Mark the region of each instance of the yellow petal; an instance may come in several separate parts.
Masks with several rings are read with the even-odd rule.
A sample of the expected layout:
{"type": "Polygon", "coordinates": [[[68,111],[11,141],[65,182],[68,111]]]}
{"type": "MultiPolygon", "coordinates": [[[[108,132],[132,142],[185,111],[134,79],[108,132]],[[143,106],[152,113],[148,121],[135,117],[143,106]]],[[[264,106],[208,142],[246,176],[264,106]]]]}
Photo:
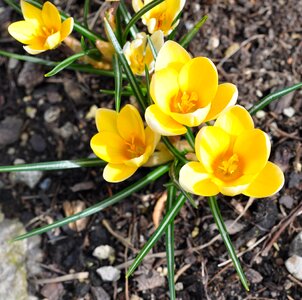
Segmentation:
{"type": "Polygon", "coordinates": [[[137,12],[141,9],[142,9],[144,5],[142,1],[143,0],[132,0],[132,6],[134,11],[137,12]]]}
{"type": "Polygon", "coordinates": [[[164,114],[157,106],[158,105],[151,105],[146,109],[145,114],[145,119],[147,123],[151,128],[154,131],[162,135],[167,136],[171,136],[180,135],[186,133],[187,129],[182,125],[177,122],[172,118],[168,115],[164,114]]]}
{"type": "Polygon", "coordinates": [[[96,126],[99,132],[106,131],[113,132],[117,134],[118,133],[117,126],[117,112],[113,110],[104,108],[101,108],[96,111],[95,120],[96,122],[96,126]]]}
{"type": "Polygon", "coordinates": [[[236,137],[240,135],[243,131],[250,130],[254,128],[254,124],[252,118],[248,112],[241,106],[237,105],[227,109],[224,113],[219,116],[214,125],[216,127],[220,127],[231,135],[236,137]]]}
{"type": "Polygon", "coordinates": [[[129,105],[124,106],[120,112],[117,117],[117,125],[118,131],[122,138],[127,141],[131,143],[134,138],[144,143],[145,141],[144,125],[141,117],[137,109],[132,105],[127,104],[129,105]]]}
{"type": "Polygon", "coordinates": [[[23,46],[24,50],[30,54],[32,55],[36,55],[43,52],[47,50],[48,49],[37,49],[30,45],[26,46],[23,46]]]}
{"type": "Polygon", "coordinates": [[[248,185],[239,185],[235,186],[219,186],[219,192],[223,194],[223,195],[230,196],[235,196],[241,194],[245,190],[248,185]]]}
{"type": "Polygon", "coordinates": [[[46,41],[45,42],[45,47],[48,49],[53,49],[55,48],[60,44],[61,40],[60,31],[57,32],[47,37],[46,41]]]}
{"type": "Polygon", "coordinates": [[[47,29],[52,30],[55,32],[59,31],[61,28],[61,17],[57,8],[51,2],[47,1],[48,2],[45,2],[42,8],[42,17],[44,24],[47,28],[47,29]]]}
{"type": "Polygon", "coordinates": [[[145,153],[139,156],[128,160],[124,162],[124,164],[131,167],[135,167],[137,168],[141,166],[148,161],[149,157],[149,156],[145,155],[147,154],[145,153]]]}
{"type": "Polygon", "coordinates": [[[248,131],[243,132],[236,140],[234,145],[233,152],[237,154],[239,158],[239,162],[241,170],[243,174],[257,174],[263,169],[267,162],[269,157],[270,153],[271,146],[269,138],[266,133],[258,129],[253,129],[248,131]]]}
{"type": "Polygon", "coordinates": [[[227,151],[229,147],[230,143],[230,136],[226,132],[219,128],[211,126],[206,126],[201,129],[198,133],[196,137],[195,144],[195,150],[197,158],[203,165],[207,171],[207,172],[211,173],[214,171],[213,166],[215,162],[219,157],[223,157],[227,151]]]}
{"type": "Polygon", "coordinates": [[[150,93],[153,100],[160,108],[164,112],[169,114],[171,110],[170,106],[173,99],[175,97],[178,95],[179,88],[178,81],[178,75],[177,71],[171,68],[167,68],[159,71],[155,73],[152,77],[150,85],[150,93]]]}
{"type": "Polygon", "coordinates": [[[136,172],[137,168],[138,167],[133,167],[127,166],[123,164],[114,164],[108,163],[104,169],[103,174],[104,179],[108,182],[117,183],[115,182],[120,182],[125,180],[131,176],[136,172]]]}
{"type": "Polygon", "coordinates": [[[20,4],[21,6],[22,13],[24,17],[25,20],[30,22],[36,26],[38,26],[38,24],[42,24],[42,13],[40,9],[27,2],[23,0],[21,0],[20,4]]]}
{"type": "Polygon", "coordinates": [[[36,28],[32,23],[25,21],[17,21],[19,22],[15,22],[10,25],[9,24],[8,30],[9,34],[18,41],[24,44],[28,44],[35,38],[36,28]]]}
{"type": "Polygon", "coordinates": [[[169,40],[169,41],[165,42],[158,54],[156,61],[155,67],[155,71],[158,71],[167,67],[172,68],[174,68],[177,72],[181,69],[183,65],[187,63],[191,58],[188,52],[181,46],[177,43],[173,41],[169,40]]]}
{"type": "Polygon", "coordinates": [[[148,151],[150,151],[149,155],[151,155],[154,151],[156,147],[160,140],[161,136],[161,135],[154,131],[148,126],[145,129],[145,143],[147,148],[151,150],[148,151]]]}
{"type": "Polygon", "coordinates": [[[175,120],[181,124],[191,127],[198,126],[203,122],[210,109],[210,104],[206,106],[206,107],[198,109],[191,113],[181,114],[183,113],[171,113],[171,117],[175,120]]]}
{"type": "Polygon", "coordinates": [[[186,63],[180,71],[179,76],[179,85],[182,91],[191,93],[194,92],[198,95],[198,107],[202,108],[208,105],[214,98],[216,94],[218,86],[218,74],[215,66],[212,61],[207,58],[203,57],[198,57],[193,59],[186,63]]]}
{"type": "Polygon", "coordinates": [[[179,182],[182,187],[187,191],[194,194],[198,195],[207,196],[212,196],[218,194],[219,191],[217,187],[211,180],[205,169],[200,162],[189,162],[181,168],[179,175],[179,182]]]}
{"type": "Polygon", "coordinates": [[[60,30],[61,36],[61,41],[62,41],[72,32],[74,24],[74,19],[71,17],[67,19],[62,23],[61,28],[61,32],[60,30]]]}
{"type": "Polygon", "coordinates": [[[124,163],[124,161],[128,159],[124,140],[118,135],[114,133],[105,131],[105,132],[98,133],[92,137],[91,142],[90,140],[90,145],[94,153],[100,158],[108,162],[115,163],[124,163]]]}
{"type": "Polygon", "coordinates": [[[276,193],[283,187],[284,183],[284,175],[281,169],[275,164],[271,162],[267,162],[266,166],[263,169],[254,180],[243,193],[244,195],[257,198],[265,197],[269,197],[276,193]]]}
{"type": "Polygon", "coordinates": [[[216,119],[219,115],[223,113],[228,107],[235,105],[236,102],[238,97],[238,92],[237,88],[234,84],[228,83],[224,83],[219,85],[218,86],[217,93],[211,103],[211,108],[205,120],[203,121],[205,122],[216,119]]]}

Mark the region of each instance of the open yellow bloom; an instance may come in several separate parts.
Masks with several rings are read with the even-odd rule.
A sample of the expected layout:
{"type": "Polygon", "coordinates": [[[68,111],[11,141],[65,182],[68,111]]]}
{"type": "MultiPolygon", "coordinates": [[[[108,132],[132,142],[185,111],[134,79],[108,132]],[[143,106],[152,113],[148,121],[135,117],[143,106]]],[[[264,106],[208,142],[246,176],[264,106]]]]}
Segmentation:
{"type": "Polygon", "coordinates": [[[155,104],[148,107],[145,114],[146,121],[151,128],[162,135],[170,136],[183,134],[187,131],[185,125],[190,127],[199,125],[203,122],[215,119],[228,107],[236,103],[238,94],[236,86],[230,83],[218,84],[218,74],[215,66],[211,60],[205,57],[201,57],[191,58],[189,54],[185,49],[175,42],[171,41],[167,41],[158,53],[155,66],[155,72],[151,79],[150,88],[150,94],[155,104]]]}
{"type": "Polygon", "coordinates": [[[196,136],[195,147],[196,156],[199,162],[190,162],[183,166],[180,172],[179,180],[181,185],[186,191],[203,196],[212,196],[221,193],[225,195],[232,196],[237,195],[241,193],[245,195],[258,198],[271,196],[279,191],[282,187],[284,183],[284,176],[280,168],[273,163],[268,161],[271,146],[269,138],[265,132],[254,128],[253,120],[247,111],[242,106],[233,106],[218,118],[213,126],[206,126],[202,128],[196,136]]]}
{"type": "MultiPolygon", "coordinates": [[[[137,34],[136,39],[130,43],[129,40],[124,46],[123,51],[131,68],[132,72],[136,75],[141,75],[139,76],[145,75],[145,66],[146,64],[150,73],[154,70],[155,62],[151,49],[147,39],[147,35],[143,32],[137,34]]],[[[157,52],[158,52],[164,43],[164,39],[162,31],[156,31],[150,37],[153,44],[157,52]]]]}
{"type": "MultiPolygon", "coordinates": [[[[163,2],[156,6],[152,9],[142,16],[142,21],[147,27],[150,34],[154,33],[155,31],[160,30],[164,33],[165,37],[167,35],[178,25],[179,21],[174,22],[174,21],[183,8],[185,4],[185,0],[164,0],[163,2]]],[[[132,0],[132,5],[135,12],[137,12],[143,8],[144,6],[153,1],[154,0],[132,0]]]]}
{"type": "Polygon", "coordinates": [[[132,105],[127,104],[119,113],[113,110],[102,108],[98,109],[96,115],[96,125],[99,132],[95,135],[93,137],[90,144],[93,151],[98,157],[108,162],[108,163],[104,169],[103,176],[106,181],[111,182],[119,182],[125,180],[135,173],[138,168],[147,162],[149,158],[153,153],[158,142],[159,142],[160,136],[152,131],[149,127],[144,128],[144,125],[141,117],[137,109],[132,105]]]}
{"type": "Polygon", "coordinates": [[[42,10],[39,9],[23,0],[21,0],[21,8],[25,20],[12,23],[8,28],[9,33],[18,41],[26,45],[24,48],[27,52],[34,55],[55,48],[72,32],[74,22],[72,17],[67,19],[61,24],[61,17],[57,8],[48,1],[43,4],[42,10]]]}

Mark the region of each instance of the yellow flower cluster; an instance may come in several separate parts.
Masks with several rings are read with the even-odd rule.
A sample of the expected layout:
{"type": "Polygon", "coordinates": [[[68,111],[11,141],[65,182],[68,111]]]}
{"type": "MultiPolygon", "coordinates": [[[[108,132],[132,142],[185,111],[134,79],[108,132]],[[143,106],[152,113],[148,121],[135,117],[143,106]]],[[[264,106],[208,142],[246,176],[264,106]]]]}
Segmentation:
{"type": "MultiPolygon", "coordinates": [[[[219,84],[217,69],[212,61],[205,57],[192,57],[182,46],[172,40],[164,43],[164,39],[178,24],[177,17],[184,6],[186,0],[165,0],[142,16],[142,21],[149,29],[151,44],[144,32],[139,33],[132,42],[126,42],[123,49],[124,54],[134,74],[140,76],[144,75],[146,65],[150,73],[154,71],[149,88],[151,97],[154,103],[145,110],[146,129],[137,109],[132,105],[128,104],[119,112],[103,108],[97,109],[96,122],[98,132],[91,140],[91,148],[96,155],[108,163],[103,172],[104,179],[110,182],[120,182],[134,174],[139,167],[157,162],[166,161],[172,157],[159,141],[161,136],[175,136],[185,134],[188,127],[195,127],[212,120],[216,120],[212,126],[203,126],[198,132],[195,142],[195,152],[197,161],[192,161],[182,166],[179,175],[179,181],[184,190],[197,195],[212,196],[220,193],[230,196],[242,194],[253,197],[268,197],[279,191],[284,183],[284,177],[280,167],[268,161],[271,146],[268,135],[259,129],[255,129],[252,118],[243,107],[236,105],[238,94],[237,87],[231,83],[219,84]],[[151,45],[158,54],[155,61],[151,45]],[[154,152],[156,148],[162,152],[155,157],[154,152]]],[[[69,18],[62,22],[58,9],[49,2],[45,2],[41,10],[26,2],[21,0],[21,8],[25,20],[12,23],[8,29],[12,36],[25,45],[24,49],[32,55],[57,47],[73,30],[73,18],[69,18]]],[[[133,9],[137,12],[152,1],[150,0],[132,0],[133,9]]]]}
{"type": "Polygon", "coordinates": [[[21,0],[21,8],[25,20],[12,23],[8,28],[9,33],[18,41],[26,45],[24,48],[27,52],[34,55],[57,47],[72,31],[74,23],[73,18],[68,18],[63,22],[61,22],[61,17],[56,7],[49,2],[45,2],[41,10],[23,0],[21,0]]]}

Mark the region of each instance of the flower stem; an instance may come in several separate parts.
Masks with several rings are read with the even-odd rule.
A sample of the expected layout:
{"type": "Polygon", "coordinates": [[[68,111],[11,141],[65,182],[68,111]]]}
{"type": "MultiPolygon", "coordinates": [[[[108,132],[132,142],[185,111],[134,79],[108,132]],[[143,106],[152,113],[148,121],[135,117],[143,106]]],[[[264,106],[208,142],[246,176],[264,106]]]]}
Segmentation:
{"type": "Polygon", "coordinates": [[[186,163],[188,162],[184,156],[177,150],[169,140],[168,137],[164,136],[162,136],[162,140],[170,152],[180,161],[185,164],[186,163]]]}
{"type": "Polygon", "coordinates": [[[208,198],[208,202],[217,227],[218,228],[225,245],[231,258],[238,275],[240,278],[242,284],[247,291],[249,291],[249,288],[247,280],[239,260],[237,256],[229,235],[225,226],[225,224],[222,218],[218,204],[215,196],[212,196],[208,198]]]}

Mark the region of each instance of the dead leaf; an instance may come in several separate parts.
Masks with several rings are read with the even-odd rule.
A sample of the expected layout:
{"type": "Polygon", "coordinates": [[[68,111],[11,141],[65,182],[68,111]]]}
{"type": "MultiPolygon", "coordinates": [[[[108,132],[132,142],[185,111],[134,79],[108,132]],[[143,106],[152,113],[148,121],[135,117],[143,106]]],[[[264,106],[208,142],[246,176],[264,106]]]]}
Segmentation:
{"type": "Polygon", "coordinates": [[[154,208],[152,216],[153,222],[156,229],[159,225],[161,217],[165,207],[165,203],[167,199],[167,194],[168,193],[164,192],[157,201],[154,208]]]}
{"type": "MultiPolygon", "coordinates": [[[[77,200],[72,202],[68,201],[65,201],[63,204],[63,209],[65,213],[66,216],[68,217],[74,214],[78,213],[82,211],[86,208],[86,206],[84,202],[79,200],[77,200]]],[[[89,218],[83,218],[71,223],[68,224],[68,225],[70,229],[75,231],[79,232],[85,229],[88,222],[89,218]]]]}
{"type": "Polygon", "coordinates": [[[137,281],[138,285],[138,291],[153,289],[160,286],[164,287],[165,285],[165,277],[161,276],[160,275],[159,273],[155,271],[151,271],[151,276],[147,275],[148,274],[143,274],[134,279],[137,281]]]}

